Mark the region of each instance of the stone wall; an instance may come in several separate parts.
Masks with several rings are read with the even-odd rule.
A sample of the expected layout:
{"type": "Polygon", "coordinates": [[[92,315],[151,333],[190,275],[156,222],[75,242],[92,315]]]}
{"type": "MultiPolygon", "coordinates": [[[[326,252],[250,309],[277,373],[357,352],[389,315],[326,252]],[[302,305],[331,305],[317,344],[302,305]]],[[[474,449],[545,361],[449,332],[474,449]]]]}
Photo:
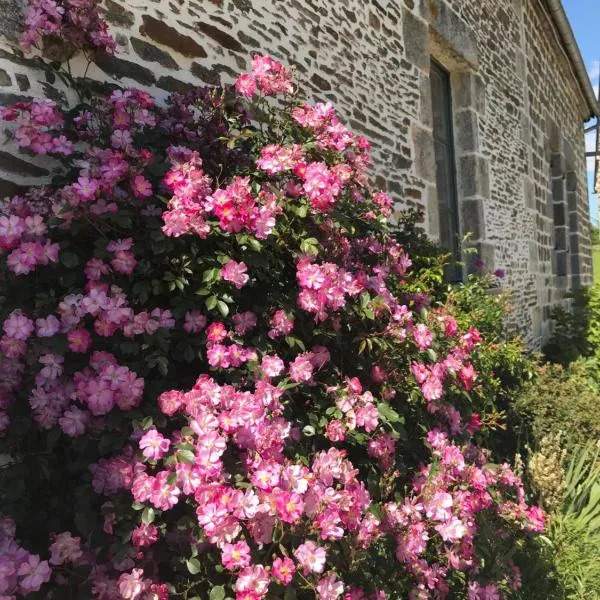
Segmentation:
{"type": "MultiPolygon", "coordinates": [[[[105,15],[118,41],[118,58],[107,58],[90,68],[87,75],[102,83],[141,87],[161,97],[192,84],[231,82],[237,72],[248,68],[251,53],[268,53],[297,68],[297,75],[315,99],[332,101],[347,124],[370,138],[374,145],[375,180],[402,204],[426,208],[425,226],[434,238],[438,228],[429,76],[431,56],[450,70],[452,83],[459,206],[463,234],[469,231],[487,268],[506,270],[505,285],[514,290],[514,325],[523,329],[532,345],[538,345],[549,333],[549,310],[563,299],[565,290],[591,282],[591,264],[583,128],[586,107],[580,87],[541,0],[347,0],[343,2],[319,0],[104,0],[105,15]]],[[[0,27],[0,103],[6,104],[24,95],[64,97],[65,92],[55,80],[14,48],[21,15],[19,0],[2,0],[7,17],[0,27]]],[[[0,192],[5,195],[44,178],[50,165],[19,155],[10,141],[0,152],[0,192]]],[[[86,65],[73,63],[73,73],[81,75],[86,65]]]]}

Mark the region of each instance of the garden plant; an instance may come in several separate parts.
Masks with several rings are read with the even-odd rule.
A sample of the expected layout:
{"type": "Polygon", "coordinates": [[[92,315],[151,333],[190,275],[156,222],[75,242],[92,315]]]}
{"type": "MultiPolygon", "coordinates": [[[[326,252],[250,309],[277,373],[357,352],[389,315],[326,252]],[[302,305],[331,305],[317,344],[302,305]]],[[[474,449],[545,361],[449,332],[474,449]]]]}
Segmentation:
{"type": "Polygon", "coordinates": [[[491,600],[513,597],[521,586],[515,550],[544,528],[544,511],[528,503],[523,484],[507,463],[496,464],[485,444],[502,420],[495,403],[526,371],[518,345],[504,345],[496,330],[500,313],[478,329],[455,297],[435,296],[441,271],[407,252],[411,241],[391,223],[393,200],[368,184],[369,141],[345,128],[331,105],[305,103],[291,71],[269,56],[253,56],[251,72],[240,74],[233,87],[189,89],[159,104],[146,92],[127,88],[96,96],[70,72],[69,60],[114,52],[115,44],[93,0],[32,0],[26,19],[24,46],[54,61],[46,65],[78,93],[76,106],[60,106],[47,99],[28,100],[0,110],[0,115],[23,151],[49,157],[57,164],[52,182],[0,203],[0,372],[0,509],[0,598],[73,598],[107,600],[311,598],[362,600],[448,598],[491,600]]]}

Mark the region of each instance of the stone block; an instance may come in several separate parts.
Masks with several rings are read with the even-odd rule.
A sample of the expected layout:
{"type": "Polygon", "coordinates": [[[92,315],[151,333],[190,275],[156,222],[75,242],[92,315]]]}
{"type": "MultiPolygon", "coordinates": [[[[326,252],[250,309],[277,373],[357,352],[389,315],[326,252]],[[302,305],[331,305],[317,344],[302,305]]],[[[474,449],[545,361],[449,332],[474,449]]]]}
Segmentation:
{"type": "Polygon", "coordinates": [[[564,177],[565,169],[565,161],[563,153],[554,153],[551,157],[551,174],[553,178],[560,177],[564,177]]]}
{"type": "Polygon", "coordinates": [[[10,76],[4,69],[0,69],[0,86],[5,87],[10,86],[12,83],[10,76]]]}
{"type": "Polygon", "coordinates": [[[463,235],[470,233],[472,241],[479,241],[485,238],[485,227],[483,203],[480,199],[465,199],[460,201],[460,211],[461,233],[463,235]]]}
{"type": "Polygon", "coordinates": [[[575,233],[574,235],[573,232],[570,236],[570,241],[569,245],[571,254],[579,254],[581,251],[580,237],[579,234],[575,233]]]}
{"type": "Polygon", "coordinates": [[[243,52],[244,48],[240,42],[227,33],[221,28],[211,24],[203,22],[197,22],[195,25],[197,29],[215,41],[224,48],[237,52],[243,52]]]}
{"type": "Polygon", "coordinates": [[[567,228],[563,226],[564,227],[555,227],[554,234],[554,246],[557,251],[566,251],[568,248],[568,233],[567,228]]]}
{"type": "Polygon", "coordinates": [[[443,41],[453,54],[457,55],[474,67],[478,67],[479,57],[477,40],[473,29],[443,0],[422,0],[421,5],[422,14],[429,24],[431,28],[443,41]]]}
{"type": "Polygon", "coordinates": [[[27,187],[2,178],[0,178],[0,199],[13,196],[19,194],[24,193],[28,189],[27,187]]]}
{"type": "Polygon", "coordinates": [[[431,131],[413,124],[412,132],[414,159],[414,166],[416,175],[430,182],[435,182],[436,178],[436,171],[435,150],[433,136],[431,131]]]}
{"type": "Polygon", "coordinates": [[[457,71],[451,74],[452,81],[453,103],[455,110],[466,109],[472,108],[474,101],[474,86],[473,82],[474,76],[470,71],[457,71]]]}
{"type": "Polygon", "coordinates": [[[439,242],[440,236],[440,221],[437,191],[436,187],[432,186],[428,186],[426,196],[426,219],[428,234],[435,241],[439,242]]]}
{"type": "Polygon", "coordinates": [[[456,110],[465,109],[473,109],[477,114],[482,115],[485,113],[486,99],[486,93],[485,86],[481,77],[470,71],[459,70],[452,73],[451,77],[453,98],[453,105],[456,110]]]}
{"type": "Polygon", "coordinates": [[[566,203],[566,192],[564,183],[564,179],[561,178],[557,179],[552,179],[552,198],[554,203],[566,203]]]}
{"type": "Polygon", "coordinates": [[[27,91],[30,89],[31,85],[27,76],[23,74],[16,74],[15,77],[18,87],[20,91],[27,91]]]}
{"type": "Polygon", "coordinates": [[[495,248],[493,244],[486,242],[478,242],[473,244],[469,244],[469,247],[474,248],[477,252],[471,252],[466,255],[466,265],[467,273],[472,274],[477,273],[481,273],[482,268],[488,272],[493,272],[495,269],[495,248]]]}
{"type": "Polygon", "coordinates": [[[422,69],[428,69],[430,64],[429,45],[429,35],[427,23],[418,17],[409,10],[403,8],[402,13],[403,38],[405,53],[405,58],[414,65],[422,69]]]}
{"type": "Polygon", "coordinates": [[[532,180],[527,177],[523,179],[523,193],[525,201],[525,206],[530,209],[535,210],[536,208],[536,197],[534,191],[534,186],[532,180]]]}
{"type": "Polygon", "coordinates": [[[163,89],[169,92],[173,92],[184,93],[188,91],[195,86],[193,85],[179,80],[171,76],[161,76],[158,80],[156,84],[159,88],[163,89]]]}
{"type": "MultiPolygon", "coordinates": [[[[556,273],[557,277],[566,277],[568,274],[568,256],[567,252],[560,251],[555,254],[556,260],[556,273]]],[[[564,287],[564,282],[557,282],[558,287],[564,287]]]]}
{"type": "Polygon", "coordinates": [[[569,231],[572,233],[579,233],[579,220],[578,215],[576,212],[573,212],[569,213],[569,231]]]}
{"type": "Polygon", "coordinates": [[[112,56],[99,54],[95,59],[98,67],[107,74],[119,79],[126,77],[144,85],[151,86],[155,81],[155,76],[151,70],[132,62],[122,60],[112,56]]]}
{"type": "Polygon", "coordinates": [[[569,170],[566,175],[566,187],[568,192],[575,192],[577,189],[578,179],[576,171],[569,170]]]}
{"type": "Polygon", "coordinates": [[[481,156],[473,155],[467,155],[460,158],[458,175],[460,196],[464,198],[472,197],[489,198],[490,194],[489,168],[488,161],[481,156]]]}
{"type": "Polygon", "coordinates": [[[486,105],[486,87],[485,83],[483,79],[480,75],[475,74],[473,77],[473,88],[472,92],[473,96],[472,101],[472,106],[476,112],[482,115],[485,113],[486,105]]]}
{"type": "Polygon", "coordinates": [[[155,62],[169,69],[176,70],[180,69],[177,62],[166,52],[149,43],[133,36],[130,40],[133,49],[139,57],[148,62],[155,62]]]}
{"type": "Polygon", "coordinates": [[[558,203],[554,202],[553,205],[553,218],[554,226],[558,227],[566,225],[565,203],[558,203]]]}
{"type": "Polygon", "coordinates": [[[2,5],[2,16],[0,19],[0,37],[3,37],[9,41],[15,43],[19,41],[21,33],[23,29],[25,1],[21,0],[3,0],[2,5]]]}
{"type": "Polygon", "coordinates": [[[421,73],[420,78],[420,122],[426,127],[433,128],[432,103],[431,85],[429,76],[425,73],[421,73]]]}
{"type": "Polygon", "coordinates": [[[548,142],[546,146],[551,152],[558,153],[561,149],[561,135],[560,130],[556,123],[549,118],[547,120],[547,128],[548,142]]]}
{"type": "Polygon", "coordinates": [[[529,259],[530,271],[534,273],[538,272],[539,266],[539,252],[537,243],[533,241],[529,243],[529,259]]]}
{"type": "Polygon", "coordinates": [[[204,48],[190,36],[183,35],[176,29],[157,19],[145,13],[142,17],[143,24],[139,29],[140,33],[158,43],[166,46],[187,57],[196,58],[206,58],[207,54],[204,48]]]}
{"type": "Polygon", "coordinates": [[[479,127],[477,114],[472,110],[463,110],[455,113],[454,122],[454,137],[456,149],[461,153],[473,152],[477,152],[479,148],[479,127]]]}
{"type": "Polygon", "coordinates": [[[521,125],[521,141],[529,148],[531,145],[532,126],[531,122],[531,118],[524,112],[522,112],[520,117],[521,125]]]}
{"type": "Polygon", "coordinates": [[[49,171],[46,169],[21,159],[6,151],[0,151],[0,169],[20,176],[29,177],[43,177],[49,175],[49,171]]]}
{"type": "Polygon", "coordinates": [[[532,334],[534,338],[539,338],[543,335],[542,330],[542,312],[541,307],[537,306],[530,310],[530,315],[532,327],[532,334]]]}
{"type": "Polygon", "coordinates": [[[112,0],[105,0],[105,4],[106,8],[102,11],[106,19],[111,23],[125,28],[129,28],[133,27],[135,20],[134,13],[125,9],[122,5],[112,0]]]}

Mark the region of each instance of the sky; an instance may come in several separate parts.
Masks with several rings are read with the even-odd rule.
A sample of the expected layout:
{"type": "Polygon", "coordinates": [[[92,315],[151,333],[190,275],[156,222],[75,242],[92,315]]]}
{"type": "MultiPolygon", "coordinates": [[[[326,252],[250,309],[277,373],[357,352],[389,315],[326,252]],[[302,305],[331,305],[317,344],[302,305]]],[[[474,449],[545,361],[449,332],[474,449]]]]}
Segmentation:
{"type": "MultiPolygon", "coordinates": [[[[600,0],[563,0],[563,5],[568,16],[595,90],[599,87],[600,72],[600,0]]],[[[590,214],[593,222],[598,224],[598,198],[592,194],[593,188],[593,181],[594,163],[593,159],[588,159],[588,185],[590,192],[590,214]]],[[[595,133],[593,132],[586,137],[586,146],[588,151],[593,151],[595,147],[595,133]]]]}

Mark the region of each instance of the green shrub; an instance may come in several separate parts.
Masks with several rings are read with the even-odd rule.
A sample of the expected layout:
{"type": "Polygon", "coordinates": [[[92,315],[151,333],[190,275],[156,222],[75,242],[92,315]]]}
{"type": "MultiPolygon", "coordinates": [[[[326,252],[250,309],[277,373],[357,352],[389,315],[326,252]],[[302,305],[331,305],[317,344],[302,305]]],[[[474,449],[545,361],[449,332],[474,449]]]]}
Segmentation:
{"type": "Polygon", "coordinates": [[[578,361],[566,367],[552,364],[541,365],[536,370],[536,377],[526,388],[515,404],[516,421],[521,421],[529,442],[535,444],[534,440],[540,440],[543,436],[562,431],[571,443],[585,443],[589,439],[600,439],[600,413],[598,409],[598,400],[600,393],[597,385],[590,379],[588,367],[585,361],[578,361]]]}
{"type": "Polygon", "coordinates": [[[551,315],[554,327],[553,334],[548,343],[544,346],[543,351],[546,358],[550,362],[567,365],[575,361],[579,358],[589,356],[593,349],[588,338],[590,320],[592,316],[592,309],[590,305],[591,290],[580,290],[572,298],[572,305],[570,310],[560,307],[556,308],[551,315]]]}
{"type": "Polygon", "coordinates": [[[555,550],[555,564],[565,591],[565,598],[572,600],[591,600],[600,598],[600,462],[600,447],[597,442],[589,442],[584,445],[573,449],[571,455],[565,479],[566,492],[561,510],[552,518],[548,534],[555,550]]]}

